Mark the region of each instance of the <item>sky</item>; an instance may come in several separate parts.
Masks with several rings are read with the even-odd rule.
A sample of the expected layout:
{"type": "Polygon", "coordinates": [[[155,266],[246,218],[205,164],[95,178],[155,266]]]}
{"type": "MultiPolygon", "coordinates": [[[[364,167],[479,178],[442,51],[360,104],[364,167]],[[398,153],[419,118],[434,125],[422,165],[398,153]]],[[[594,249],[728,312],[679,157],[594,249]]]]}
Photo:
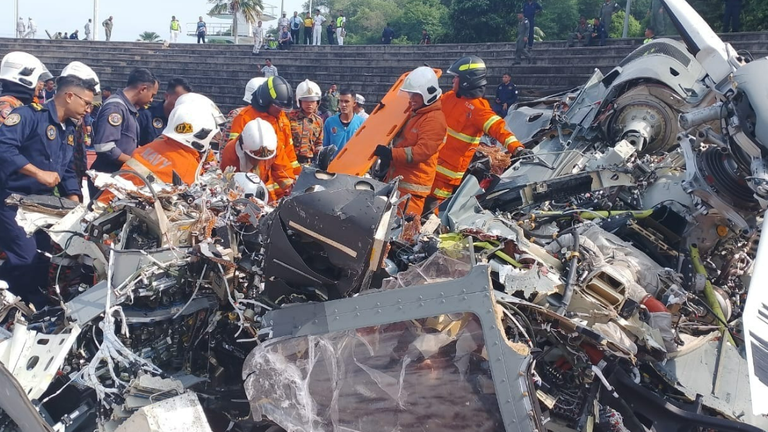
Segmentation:
{"type": "MultiPolygon", "coordinates": [[[[184,34],[179,38],[179,42],[195,43],[197,39],[186,35],[187,27],[198,20],[202,15],[208,24],[220,21],[205,16],[211,6],[207,0],[100,0],[98,22],[100,38],[103,38],[103,30],[100,26],[102,21],[112,15],[114,22],[112,40],[123,41],[135,41],[141,32],[150,31],[160,34],[163,39],[169,39],[169,28],[171,16],[175,15],[184,27],[184,34]]],[[[37,38],[46,38],[45,29],[52,34],[59,31],[71,33],[78,28],[81,38],[84,33],[83,27],[89,18],[93,18],[93,0],[19,0],[20,16],[26,21],[31,16],[38,27],[37,38]]],[[[14,4],[15,0],[0,0],[0,37],[13,37],[15,32],[14,4]]],[[[305,0],[283,0],[288,17],[292,16],[294,10],[299,11],[305,0]]],[[[271,4],[280,9],[280,0],[263,0],[265,5],[271,4]]],[[[268,28],[274,25],[275,21],[263,23],[268,28]]]]}

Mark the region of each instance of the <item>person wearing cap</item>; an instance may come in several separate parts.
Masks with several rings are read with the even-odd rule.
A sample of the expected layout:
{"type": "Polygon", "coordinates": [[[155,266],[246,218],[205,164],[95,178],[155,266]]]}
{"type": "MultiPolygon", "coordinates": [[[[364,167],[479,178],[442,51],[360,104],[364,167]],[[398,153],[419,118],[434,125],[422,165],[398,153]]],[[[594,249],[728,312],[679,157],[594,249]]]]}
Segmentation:
{"type": "MultiPolygon", "coordinates": [[[[52,100],[44,105],[35,104],[14,108],[0,127],[0,233],[0,247],[8,256],[0,269],[0,278],[8,283],[11,291],[37,308],[45,306],[47,302],[48,275],[49,261],[37,251],[49,252],[51,248],[50,239],[42,229],[29,238],[16,221],[17,208],[4,203],[10,194],[60,196],[78,202],[82,201],[82,192],[72,164],[75,141],[76,121],[81,120],[91,107],[98,84],[97,80],[70,75],[58,77],[58,91],[52,100]]],[[[38,83],[36,78],[30,82],[30,89],[38,83]]]]}
{"type": "MultiPolygon", "coordinates": [[[[101,172],[112,173],[120,169],[123,164],[128,161],[138,146],[138,142],[140,138],[140,130],[138,122],[138,110],[151,102],[158,91],[158,80],[149,70],[140,68],[132,71],[128,78],[127,85],[124,89],[117,92],[104,102],[99,110],[93,126],[94,131],[93,146],[97,155],[91,169],[101,172]]],[[[89,179],[89,191],[93,197],[98,191],[89,179]]]]}
{"type": "Polygon", "coordinates": [[[445,142],[447,127],[441,101],[442,92],[439,86],[438,78],[433,69],[429,67],[418,67],[407,76],[401,88],[409,96],[410,108],[410,117],[393,141],[392,147],[378,145],[373,154],[378,156],[384,166],[389,166],[385,181],[390,181],[400,176],[398,188],[402,196],[410,193],[411,197],[403,211],[404,215],[414,214],[418,217],[422,216],[426,199],[430,193],[435,176],[438,156],[440,150],[445,142]]]}
{"type": "Polygon", "coordinates": [[[356,102],[355,109],[355,114],[363,119],[363,121],[367,119],[369,115],[365,110],[364,106],[366,102],[365,98],[361,94],[356,94],[355,101],[356,102]]]}
{"type": "Polygon", "coordinates": [[[278,29],[282,29],[284,27],[289,27],[290,23],[290,21],[287,17],[286,11],[285,13],[283,10],[281,18],[278,19],[278,29]]]}
{"type": "Polygon", "coordinates": [[[516,65],[521,63],[522,56],[526,58],[529,64],[532,62],[532,57],[529,51],[529,36],[531,25],[529,19],[525,17],[522,10],[518,12],[518,21],[517,34],[515,58],[514,64],[516,65]]]}
{"type": "Polygon", "coordinates": [[[10,52],[3,58],[0,67],[0,122],[4,121],[13,109],[30,104],[34,101],[36,90],[41,82],[49,80],[53,77],[42,62],[34,56],[25,52],[10,52]]]}
{"type": "Polygon", "coordinates": [[[246,124],[255,119],[260,118],[271,124],[275,131],[278,141],[277,150],[278,156],[275,161],[275,169],[280,170],[281,176],[275,181],[280,189],[274,192],[278,198],[289,194],[298,176],[301,172],[301,166],[297,159],[292,137],[291,124],[285,112],[292,108],[294,102],[293,95],[293,90],[283,77],[276,76],[269,78],[253,92],[250,105],[241,111],[233,121],[229,137],[230,141],[237,138],[243,131],[246,124]]]}
{"type": "Polygon", "coordinates": [[[289,115],[294,146],[297,154],[297,158],[300,164],[308,164],[313,162],[322,148],[323,138],[323,120],[317,113],[319,102],[321,95],[321,90],[317,84],[309,80],[305,80],[297,86],[296,93],[296,99],[299,107],[293,110],[289,115]]]}
{"type": "Polygon", "coordinates": [[[291,180],[287,178],[284,168],[290,162],[287,158],[287,154],[277,152],[278,139],[274,129],[269,122],[260,118],[247,122],[241,134],[227,145],[221,155],[221,170],[232,168],[237,172],[253,173],[257,175],[267,188],[269,202],[274,203],[284,196],[282,185],[291,180]]]}

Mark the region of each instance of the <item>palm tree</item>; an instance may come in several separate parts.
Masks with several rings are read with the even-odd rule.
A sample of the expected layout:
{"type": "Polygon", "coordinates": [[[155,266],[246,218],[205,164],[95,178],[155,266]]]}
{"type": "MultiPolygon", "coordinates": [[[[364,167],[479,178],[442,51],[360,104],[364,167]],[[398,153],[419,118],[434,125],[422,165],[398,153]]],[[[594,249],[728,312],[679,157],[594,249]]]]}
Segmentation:
{"type": "Polygon", "coordinates": [[[142,33],[138,37],[137,41],[150,42],[158,42],[161,40],[161,36],[154,32],[146,31],[142,33]]]}
{"type": "Polygon", "coordinates": [[[234,36],[234,43],[238,44],[238,14],[242,14],[247,22],[251,24],[255,23],[262,15],[263,5],[261,0],[209,0],[209,3],[214,4],[208,15],[218,15],[231,13],[233,16],[233,28],[232,32],[234,36]]]}

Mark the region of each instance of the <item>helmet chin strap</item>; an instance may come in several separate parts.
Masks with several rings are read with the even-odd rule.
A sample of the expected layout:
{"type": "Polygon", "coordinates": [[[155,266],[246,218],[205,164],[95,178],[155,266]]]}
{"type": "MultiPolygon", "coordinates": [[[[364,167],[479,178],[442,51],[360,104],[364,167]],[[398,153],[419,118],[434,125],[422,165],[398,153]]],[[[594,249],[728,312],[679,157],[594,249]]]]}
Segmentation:
{"type": "Polygon", "coordinates": [[[255,97],[252,101],[251,106],[258,111],[263,113],[267,113],[269,109],[269,106],[263,106],[258,103],[255,97]]]}
{"type": "Polygon", "coordinates": [[[457,93],[458,96],[472,99],[476,98],[483,97],[485,92],[485,86],[483,86],[470,90],[462,90],[460,87],[457,93]]]}

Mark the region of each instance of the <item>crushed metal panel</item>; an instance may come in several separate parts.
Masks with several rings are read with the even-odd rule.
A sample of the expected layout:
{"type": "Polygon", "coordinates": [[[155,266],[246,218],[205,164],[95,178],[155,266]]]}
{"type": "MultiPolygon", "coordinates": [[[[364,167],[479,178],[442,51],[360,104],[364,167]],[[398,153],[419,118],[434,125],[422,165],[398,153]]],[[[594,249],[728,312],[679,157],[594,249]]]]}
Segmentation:
{"type": "MultiPolygon", "coordinates": [[[[748,370],[745,358],[741,356],[736,348],[726,342],[723,337],[716,341],[710,341],[695,350],[668,360],[664,367],[674,374],[689,396],[693,398],[698,394],[703,396],[702,404],[725,414],[729,419],[738,420],[768,430],[768,419],[753,414],[748,370]]],[[[767,405],[758,401],[757,405],[767,405]]]]}
{"type": "Polygon", "coordinates": [[[3,411],[14,421],[21,431],[26,432],[51,432],[53,431],[38,412],[27,397],[24,390],[8,369],[0,363],[0,411],[3,411]]]}
{"type": "MultiPolygon", "coordinates": [[[[423,286],[371,292],[344,300],[290,306],[270,312],[263,318],[274,338],[250,352],[243,369],[246,390],[254,413],[266,413],[282,417],[277,423],[291,431],[347,430],[370,431],[421,428],[420,424],[407,415],[418,415],[419,421],[427,418],[443,423],[432,425],[437,429],[456,429],[458,418],[446,420],[445,412],[454,412],[454,405],[468,403],[485,420],[468,424],[466,429],[481,430],[531,431],[542,429],[532,397],[534,393],[527,370],[531,360],[527,346],[508,343],[500,326],[487,266],[478,266],[465,278],[423,286]],[[355,407],[355,424],[339,424],[340,419],[350,419],[343,402],[367,400],[366,404],[355,407]],[[402,416],[402,424],[389,425],[394,419],[379,414],[383,407],[402,416]],[[418,406],[428,412],[408,413],[408,407],[417,400],[426,403],[418,406]],[[299,407],[294,416],[282,414],[289,407],[299,407]],[[411,329],[428,329],[419,337],[411,329]],[[382,354],[390,347],[394,359],[382,354]],[[457,371],[485,370],[469,375],[457,371]],[[436,352],[445,354],[434,359],[428,356],[436,352]],[[362,428],[368,419],[379,421],[362,428]],[[469,386],[467,391],[456,391],[460,383],[462,388],[469,386]],[[360,381],[346,382],[344,376],[360,381]]],[[[468,414],[463,421],[473,421],[468,414]]]]}
{"type": "MultiPolygon", "coordinates": [[[[768,358],[768,289],[766,289],[766,281],[768,281],[768,241],[764,240],[760,242],[754,264],[754,273],[749,288],[748,296],[744,312],[744,325],[745,341],[752,399],[752,409],[756,415],[768,415],[768,358]]],[[[763,222],[763,233],[768,227],[768,217],[763,222]]]]}

